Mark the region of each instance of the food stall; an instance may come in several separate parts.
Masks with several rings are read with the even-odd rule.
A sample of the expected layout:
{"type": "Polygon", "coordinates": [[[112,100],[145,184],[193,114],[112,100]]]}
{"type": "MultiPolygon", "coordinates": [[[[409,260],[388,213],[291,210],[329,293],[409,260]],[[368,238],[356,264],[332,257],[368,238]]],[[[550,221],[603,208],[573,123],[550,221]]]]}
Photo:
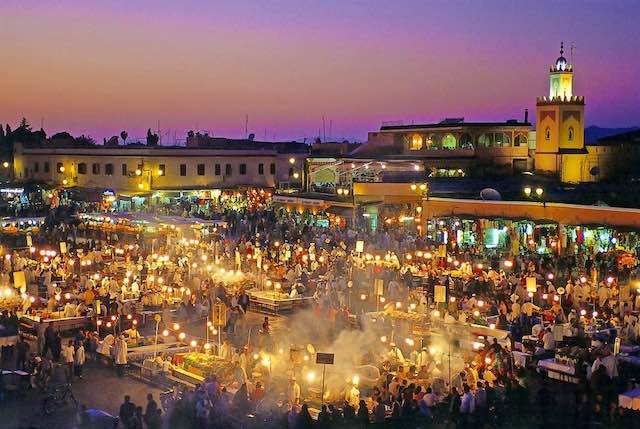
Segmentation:
{"type": "Polygon", "coordinates": [[[214,376],[219,380],[223,382],[229,382],[233,380],[233,364],[228,360],[219,357],[211,353],[204,353],[193,351],[185,353],[177,353],[174,357],[174,363],[172,371],[173,376],[183,381],[194,384],[200,384],[205,378],[214,376]]]}
{"type": "Polygon", "coordinates": [[[288,294],[282,292],[266,290],[249,290],[250,305],[253,310],[276,314],[290,312],[297,308],[301,308],[307,306],[313,299],[313,297],[309,297],[299,296],[291,299],[288,294]]]}
{"type": "Polygon", "coordinates": [[[52,325],[58,332],[62,332],[85,328],[89,327],[91,324],[91,318],[86,316],[74,317],[63,317],[65,312],[61,311],[50,312],[45,310],[41,310],[34,314],[23,315],[20,319],[20,328],[22,332],[28,333],[37,337],[37,333],[45,329],[48,325],[52,325]]]}

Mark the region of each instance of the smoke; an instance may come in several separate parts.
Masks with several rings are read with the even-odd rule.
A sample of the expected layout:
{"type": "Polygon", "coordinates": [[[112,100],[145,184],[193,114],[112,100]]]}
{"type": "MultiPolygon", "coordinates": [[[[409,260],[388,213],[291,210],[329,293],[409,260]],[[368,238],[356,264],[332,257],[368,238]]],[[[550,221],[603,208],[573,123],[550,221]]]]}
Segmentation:
{"type": "MultiPolygon", "coordinates": [[[[373,387],[381,382],[380,366],[390,349],[389,343],[391,338],[390,326],[379,318],[375,322],[365,319],[360,329],[343,329],[338,332],[332,332],[333,327],[325,317],[325,311],[320,312],[315,309],[308,309],[297,313],[287,320],[287,328],[272,334],[273,346],[272,372],[276,380],[281,378],[277,384],[283,386],[294,376],[304,392],[311,393],[303,396],[319,398],[322,387],[323,365],[315,364],[315,352],[334,353],[334,365],[326,365],[325,384],[325,400],[332,401],[345,400],[345,389],[351,389],[351,382],[355,381],[361,396],[369,396],[373,387]],[[290,349],[300,357],[299,363],[293,364],[290,358],[290,349]],[[387,337],[385,342],[381,341],[382,335],[387,337]]],[[[409,359],[412,351],[421,351],[422,347],[426,348],[430,361],[429,367],[434,378],[441,378],[441,384],[449,384],[449,376],[453,377],[465,368],[474,355],[473,344],[479,345],[479,340],[459,325],[452,331],[440,324],[432,326],[432,332],[421,341],[417,338],[411,345],[407,344],[404,337],[397,331],[394,342],[401,348],[405,359],[409,359]]]]}

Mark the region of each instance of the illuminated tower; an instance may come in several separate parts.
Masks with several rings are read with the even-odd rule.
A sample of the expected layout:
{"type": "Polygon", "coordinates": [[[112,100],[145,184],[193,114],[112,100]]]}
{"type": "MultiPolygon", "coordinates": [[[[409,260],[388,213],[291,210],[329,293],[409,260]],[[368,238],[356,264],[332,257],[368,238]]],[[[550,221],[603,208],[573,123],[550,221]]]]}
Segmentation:
{"type": "Polygon", "coordinates": [[[562,182],[579,182],[584,180],[584,163],[587,151],[584,144],[584,97],[574,96],[573,91],[573,69],[564,56],[564,47],[561,43],[560,55],[550,69],[549,74],[549,95],[537,98],[536,113],[536,147],[535,164],[537,172],[558,175],[562,182]]]}

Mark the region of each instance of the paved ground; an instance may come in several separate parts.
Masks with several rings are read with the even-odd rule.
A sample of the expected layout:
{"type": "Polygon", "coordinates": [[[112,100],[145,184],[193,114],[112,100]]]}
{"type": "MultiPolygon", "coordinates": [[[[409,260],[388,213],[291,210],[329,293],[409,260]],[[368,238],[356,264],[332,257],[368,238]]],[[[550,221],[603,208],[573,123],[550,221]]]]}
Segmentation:
{"type": "MultiPolygon", "coordinates": [[[[83,380],[77,380],[72,387],[74,394],[80,403],[88,407],[101,409],[116,416],[125,394],[130,395],[135,404],[145,407],[147,393],[152,393],[157,401],[160,390],[138,380],[128,377],[121,378],[116,376],[114,370],[101,364],[88,363],[85,369],[85,376],[83,380]]],[[[0,429],[36,428],[41,429],[70,429],[74,427],[76,411],[70,407],[56,411],[52,416],[44,416],[41,410],[42,394],[29,389],[24,398],[7,398],[4,402],[0,402],[0,429]]],[[[574,386],[553,381],[549,386],[554,396],[554,405],[550,411],[551,421],[546,427],[570,427],[572,419],[574,386]]],[[[524,411],[523,415],[505,421],[502,427],[521,428],[533,428],[540,427],[537,407],[531,403],[524,411]]],[[[185,331],[191,335],[205,337],[206,321],[198,321],[183,325],[185,331]]],[[[254,336],[260,328],[264,315],[251,312],[246,317],[246,326],[251,328],[254,336]]],[[[286,330],[291,319],[285,317],[269,316],[273,331],[286,330]]],[[[541,386],[543,380],[535,375],[530,378],[532,398],[541,386]]],[[[246,334],[233,339],[236,345],[246,344],[246,334]]],[[[61,382],[64,377],[62,368],[57,368],[54,377],[61,382]]],[[[435,424],[434,428],[446,428],[447,424],[435,424]]],[[[147,331],[150,327],[145,327],[142,331],[147,331]]]]}
{"type": "MultiPolygon", "coordinates": [[[[114,375],[114,370],[103,365],[88,363],[85,369],[85,377],[81,380],[76,380],[72,387],[73,392],[79,403],[85,405],[89,408],[97,408],[117,416],[119,408],[125,394],[129,394],[136,405],[145,406],[147,393],[152,393],[157,402],[160,390],[151,386],[128,377],[120,378],[114,375]]],[[[48,429],[70,429],[74,427],[75,417],[75,411],[71,406],[57,411],[52,416],[45,416],[42,412],[40,406],[43,395],[30,389],[23,399],[9,398],[0,404],[0,428],[7,429],[29,428],[48,429]]],[[[54,377],[60,381],[64,379],[64,373],[62,368],[57,368],[54,377]]]]}

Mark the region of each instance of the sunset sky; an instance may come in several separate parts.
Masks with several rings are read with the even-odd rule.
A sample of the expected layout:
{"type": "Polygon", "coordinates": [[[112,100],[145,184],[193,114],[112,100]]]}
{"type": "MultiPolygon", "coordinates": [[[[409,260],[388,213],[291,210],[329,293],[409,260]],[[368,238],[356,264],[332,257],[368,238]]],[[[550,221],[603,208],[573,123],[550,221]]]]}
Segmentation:
{"type": "Polygon", "coordinates": [[[187,130],[197,127],[218,136],[243,137],[245,114],[249,115],[249,131],[268,139],[297,139],[316,137],[325,115],[327,136],[332,119],[333,137],[362,139],[384,121],[438,121],[447,116],[463,116],[468,120],[522,119],[524,107],[535,112],[535,97],[548,94],[547,71],[558,55],[560,41],[576,44],[574,93],[586,96],[587,123],[614,127],[640,125],[640,2],[633,0],[543,0],[529,1],[507,0],[393,0],[387,1],[307,0],[114,0],[104,1],[2,0],[0,7],[0,123],[15,123],[24,115],[39,129],[42,119],[49,134],[61,130],[90,135],[100,140],[126,129],[132,137],[142,136],[149,126],[183,138],[187,130]]]}

